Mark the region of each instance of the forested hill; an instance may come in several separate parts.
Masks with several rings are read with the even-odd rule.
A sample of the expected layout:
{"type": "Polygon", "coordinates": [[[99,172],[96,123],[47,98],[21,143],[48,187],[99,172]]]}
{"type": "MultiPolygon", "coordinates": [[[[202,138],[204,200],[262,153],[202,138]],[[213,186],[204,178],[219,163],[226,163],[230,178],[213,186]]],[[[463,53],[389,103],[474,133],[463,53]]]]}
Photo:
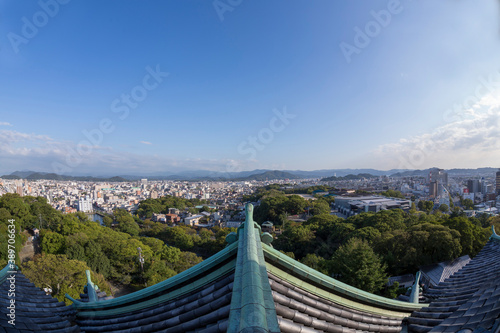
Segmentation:
{"type": "Polygon", "coordinates": [[[296,179],[302,178],[298,176],[288,172],[275,170],[273,171],[267,171],[263,173],[258,174],[254,174],[246,177],[234,179],[237,180],[248,180],[246,181],[255,180],[259,181],[272,180],[296,179]]]}
{"type": "MultiPolygon", "coordinates": [[[[121,176],[109,177],[75,176],[61,175],[53,173],[42,173],[30,171],[17,171],[11,174],[1,176],[0,178],[7,179],[48,180],[73,181],[113,182],[123,182],[140,179],[142,177],[136,176],[131,176],[119,177],[121,176]]],[[[223,180],[248,181],[255,180],[260,181],[282,179],[296,179],[303,178],[289,172],[275,170],[273,171],[267,171],[242,177],[229,177],[221,175],[217,177],[200,176],[196,177],[169,176],[167,177],[153,177],[150,179],[171,179],[175,180],[184,179],[188,179],[193,181],[206,180],[223,180]]]]}
{"type": "Polygon", "coordinates": [[[4,175],[0,177],[4,179],[15,179],[38,180],[48,180],[71,181],[81,181],[104,182],[126,182],[130,180],[118,176],[106,178],[99,177],[85,176],[69,176],[52,173],[25,172],[27,173],[15,173],[8,175],[4,175]]]}
{"type": "Polygon", "coordinates": [[[350,180],[356,180],[368,178],[375,178],[379,176],[374,176],[374,175],[363,173],[362,173],[355,175],[351,174],[341,177],[332,176],[330,177],[322,178],[321,181],[331,181],[350,180]]]}

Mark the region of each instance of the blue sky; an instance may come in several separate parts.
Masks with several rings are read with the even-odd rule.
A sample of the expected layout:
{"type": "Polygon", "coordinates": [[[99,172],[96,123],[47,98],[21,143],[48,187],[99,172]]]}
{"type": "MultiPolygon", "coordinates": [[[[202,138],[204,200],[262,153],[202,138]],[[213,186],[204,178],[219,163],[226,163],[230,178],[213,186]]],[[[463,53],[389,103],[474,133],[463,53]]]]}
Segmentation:
{"type": "Polygon", "coordinates": [[[311,170],[337,168],[415,169],[436,166],[444,168],[498,166],[500,149],[499,135],[500,75],[500,23],[498,1],[350,1],[236,0],[197,1],[65,0],[11,1],[0,2],[0,174],[22,169],[73,174],[145,174],[196,169],[223,171],[251,170],[258,168],[311,170]]]}

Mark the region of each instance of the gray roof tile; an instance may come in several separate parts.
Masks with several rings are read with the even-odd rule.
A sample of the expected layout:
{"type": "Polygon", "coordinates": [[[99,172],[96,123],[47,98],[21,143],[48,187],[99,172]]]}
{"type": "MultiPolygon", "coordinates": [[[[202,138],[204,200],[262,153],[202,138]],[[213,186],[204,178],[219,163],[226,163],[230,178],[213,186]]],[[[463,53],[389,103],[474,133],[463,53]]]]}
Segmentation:
{"type": "MultiPolygon", "coordinates": [[[[500,245],[495,241],[490,240],[479,254],[454,274],[437,286],[426,291],[424,295],[434,299],[427,308],[414,312],[408,322],[425,323],[432,328],[429,332],[455,332],[466,329],[491,329],[500,314],[500,263],[498,259],[500,255],[500,245]],[[444,319],[440,323],[422,320],[430,318],[425,314],[430,313],[438,313],[438,317],[444,319]]],[[[409,332],[422,332],[426,328],[409,325],[409,332]]]]}

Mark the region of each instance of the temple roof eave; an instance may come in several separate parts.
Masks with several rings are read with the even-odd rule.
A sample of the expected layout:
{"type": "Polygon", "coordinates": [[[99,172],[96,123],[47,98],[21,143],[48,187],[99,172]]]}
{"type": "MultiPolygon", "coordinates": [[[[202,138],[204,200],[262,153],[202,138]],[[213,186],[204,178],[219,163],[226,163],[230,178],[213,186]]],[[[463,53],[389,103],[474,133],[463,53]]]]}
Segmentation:
{"type": "Polygon", "coordinates": [[[318,296],[330,299],[333,295],[337,295],[334,300],[344,306],[351,307],[358,303],[359,310],[368,311],[374,313],[387,313],[387,310],[392,311],[400,317],[406,317],[414,311],[429,306],[426,304],[414,304],[390,299],[370,293],[346,284],[319,272],[291,258],[267,245],[263,244],[262,247],[264,251],[268,271],[278,275],[282,278],[288,279],[290,283],[302,287],[303,281],[313,287],[311,291],[318,296]],[[314,285],[320,286],[322,288],[314,287],[314,285]]]}
{"type": "Polygon", "coordinates": [[[107,308],[111,308],[124,305],[128,303],[137,303],[144,299],[169,289],[185,281],[198,278],[203,280],[206,273],[215,267],[235,256],[238,248],[238,242],[234,242],[213,256],[194,266],[185,271],[154,285],[127,295],[107,300],[103,300],[98,302],[83,302],[73,299],[68,295],[65,296],[74,302],[73,305],[77,310],[103,310],[107,308]]]}

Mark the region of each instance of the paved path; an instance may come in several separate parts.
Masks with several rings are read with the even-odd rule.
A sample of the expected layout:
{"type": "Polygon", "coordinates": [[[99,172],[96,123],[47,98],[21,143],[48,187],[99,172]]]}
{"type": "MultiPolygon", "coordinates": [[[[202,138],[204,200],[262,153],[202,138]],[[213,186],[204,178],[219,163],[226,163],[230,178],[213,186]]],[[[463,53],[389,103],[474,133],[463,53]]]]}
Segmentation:
{"type": "Polygon", "coordinates": [[[35,254],[40,253],[40,250],[39,243],[38,239],[34,239],[33,241],[29,241],[25,243],[25,244],[22,248],[19,253],[19,258],[21,263],[31,260],[32,260],[35,254]]]}

